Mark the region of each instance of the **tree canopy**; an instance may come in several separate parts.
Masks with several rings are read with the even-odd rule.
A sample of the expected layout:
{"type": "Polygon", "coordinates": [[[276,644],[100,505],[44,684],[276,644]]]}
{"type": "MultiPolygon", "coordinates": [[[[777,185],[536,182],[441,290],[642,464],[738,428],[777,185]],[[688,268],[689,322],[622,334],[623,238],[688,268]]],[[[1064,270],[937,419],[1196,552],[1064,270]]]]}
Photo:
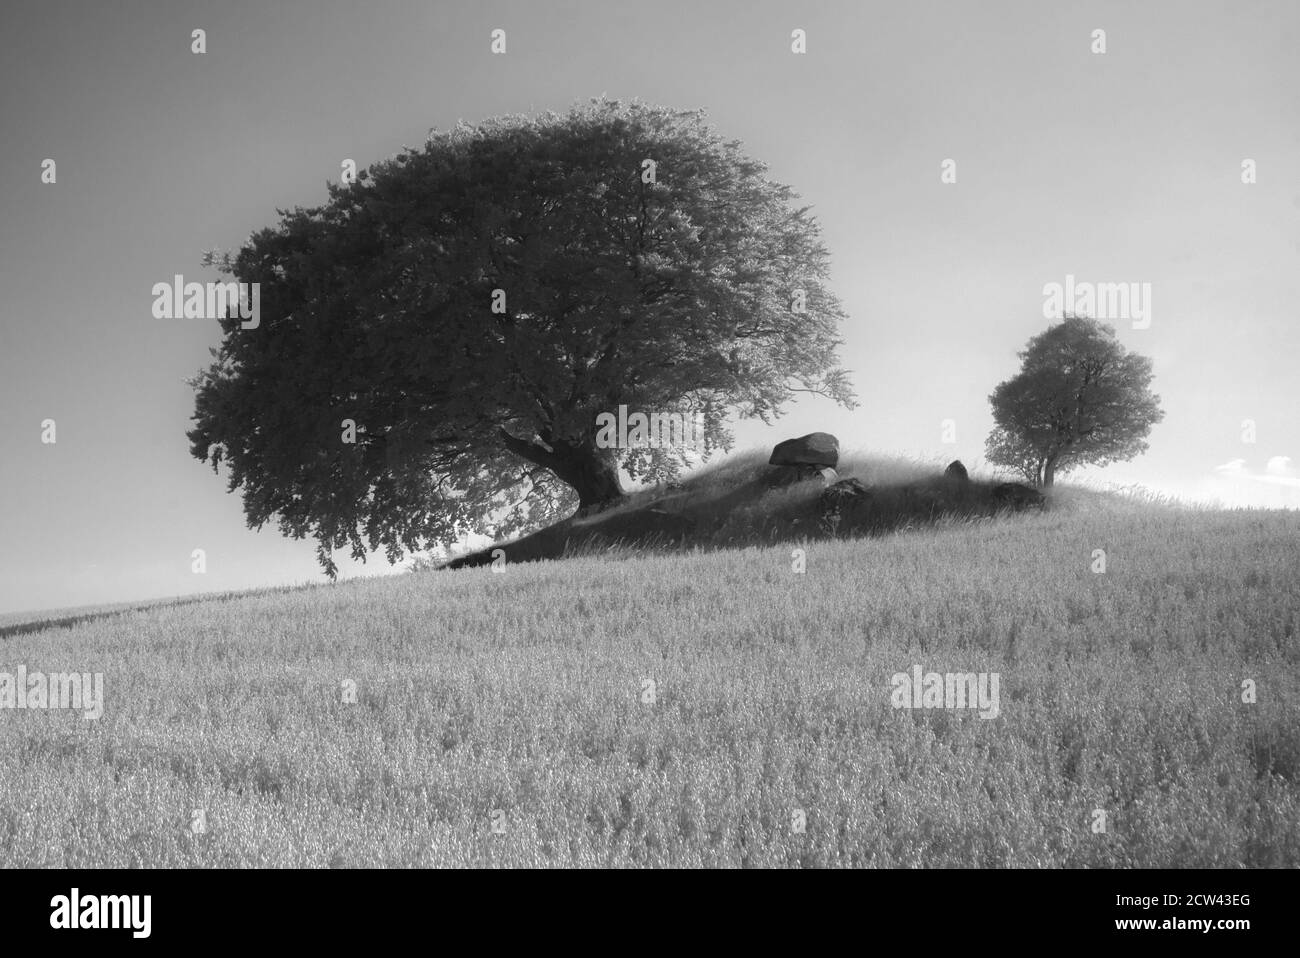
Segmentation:
{"type": "Polygon", "coordinates": [[[701,113],[599,99],[561,115],[513,116],[431,133],[426,143],[359,172],[354,183],[328,185],[328,203],[278,212],[279,224],[254,233],[226,266],[239,282],[260,284],[260,325],[241,330],[236,316],[221,321],[224,337],[211,366],[197,375],[192,455],[229,471],[229,490],[242,490],[246,519],[255,528],[275,518],[286,535],[316,538],[321,565],[333,576],[332,551],[349,546],[355,559],[382,546],[390,561],[476,530],[502,536],[621,496],[620,469],[634,479],[665,481],[691,459],[683,448],[604,448],[596,442],[598,415],[628,409],[701,418],[704,456],[731,445],[728,415],[771,420],[797,392],[812,392],[854,406],[846,372],[834,364],[843,309],[827,285],[829,256],[815,220],[789,187],[767,180],[765,166],[713,131],[701,113]]]}
{"type": "Polygon", "coordinates": [[[1068,317],[1030,340],[1019,356],[1023,363],[1018,374],[999,384],[989,397],[996,425],[986,442],[986,458],[993,463],[1012,468],[1036,484],[1050,487],[1056,475],[1085,464],[1099,465],[1128,460],[1145,451],[1152,426],[1163,419],[1158,397],[1149,390],[1153,376],[1151,360],[1128,350],[1116,340],[1113,327],[1085,317],[1068,317]]]}

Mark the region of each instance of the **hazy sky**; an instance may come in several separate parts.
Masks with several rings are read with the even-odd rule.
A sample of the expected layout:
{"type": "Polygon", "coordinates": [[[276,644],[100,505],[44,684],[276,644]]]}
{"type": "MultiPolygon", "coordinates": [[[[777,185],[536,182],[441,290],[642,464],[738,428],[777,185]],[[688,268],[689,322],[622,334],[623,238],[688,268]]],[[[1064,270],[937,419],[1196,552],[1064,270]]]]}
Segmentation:
{"type": "Polygon", "coordinates": [[[1122,342],[1152,357],[1166,414],[1144,457],[1094,477],[1246,502],[1300,504],[1297,291],[1300,251],[1300,3],[1060,3],[668,2],[242,2],[4,3],[0,31],[0,613],[319,579],[312,543],[245,529],[239,498],[187,452],[193,376],[220,338],[215,321],[154,319],[150,287],[179,273],[200,283],[220,277],[199,263],[205,248],[234,248],[286,206],[319,204],[348,157],[362,167],[424,140],[427,129],[504,113],[560,109],[598,94],[706,110],[723,136],[740,139],[819,214],[833,258],[832,284],[850,315],[842,354],[862,403],[853,413],[819,400],[803,402],[775,427],[741,426],[740,449],[823,428],[840,436],[842,446],[978,464],[990,423],[987,394],[1017,368],[1016,351],[1045,326],[1043,285],[1076,281],[1151,283],[1150,328],[1115,322],[1122,342]],[[506,30],[507,54],[489,52],[492,29],[506,30]],[[193,549],[206,550],[208,573],[191,573],[193,549]],[[793,29],[806,30],[807,54],[791,53],[793,29]],[[207,52],[191,53],[193,29],[206,30],[207,52]],[[41,443],[44,419],[56,420],[57,443],[41,443]],[[955,160],[957,183],[941,183],[943,160],[955,160]],[[1243,160],[1255,160],[1257,183],[1242,184],[1243,160]],[[57,182],[42,183],[44,159],[56,160],[57,182]],[[1092,53],[1094,29],[1105,29],[1106,53],[1092,53]],[[954,421],[957,442],[942,443],[942,420],[954,421]],[[1256,442],[1242,441],[1245,419],[1253,420],[1256,442]]]}

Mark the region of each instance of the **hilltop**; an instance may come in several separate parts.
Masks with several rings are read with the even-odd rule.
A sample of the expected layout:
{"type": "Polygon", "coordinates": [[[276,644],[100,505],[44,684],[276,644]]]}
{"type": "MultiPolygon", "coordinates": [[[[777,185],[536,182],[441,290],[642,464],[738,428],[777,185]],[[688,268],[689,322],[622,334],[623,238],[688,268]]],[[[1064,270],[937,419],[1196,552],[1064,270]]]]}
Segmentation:
{"type": "MultiPolygon", "coordinates": [[[[765,452],[754,450],[731,457],[691,476],[673,487],[655,486],[635,492],[611,509],[574,517],[512,541],[498,543],[451,559],[445,569],[491,564],[499,549],[507,562],[562,558],[594,552],[665,551],[688,549],[729,549],[774,543],[874,535],[956,522],[981,522],[1012,510],[996,494],[1003,480],[977,477],[958,483],[945,478],[942,466],[881,456],[852,456],[838,462],[836,480],[857,480],[869,493],[858,514],[827,523],[822,496],[827,484],[816,478],[774,487],[765,452]]],[[[1106,494],[1059,486],[1047,504],[1075,508],[1106,494]]]]}

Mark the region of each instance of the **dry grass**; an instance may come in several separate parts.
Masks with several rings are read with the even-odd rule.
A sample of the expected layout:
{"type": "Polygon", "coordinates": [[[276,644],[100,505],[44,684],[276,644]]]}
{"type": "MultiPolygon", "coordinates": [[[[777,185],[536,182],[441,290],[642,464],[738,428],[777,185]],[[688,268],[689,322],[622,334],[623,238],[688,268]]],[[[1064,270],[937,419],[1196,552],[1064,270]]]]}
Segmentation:
{"type": "Polygon", "coordinates": [[[1300,514],[1187,511],[1085,495],[1044,515],[949,524],[876,538],[664,555],[617,553],[485,569],[420,574],[134,612],[6,639],[0,669],[103,671],[107,706],[98,723],[67,712],[0,711],[0,866],[1095,866],[1300,866],[1300,669],[1300,514]],[[889,676],[916,663],[935,671],[999,671],[1001,717],[891,708],[889,676]],[[1258,704],[1242,704],[1242,680],[1256,681],[1258,704]],[[190,833],[193,809],[205,809],[207,832],[190,833]],[[1089,571],[1096,548],[1107,550],[1106,574],[1089,571]],[[807,573],[793,572],[792,549],[806,549],[807,573]],[[1096,808],[1107,810],[1107,833],[1090,830],[1096,808]],[[356,682],[357,703],[342,702],[342,681],[356,682]],[[793,810],[805,811],[806,833],[791,831],[793,810]],[[655,681],[655,704],[641,701],[645,680],[655,681]]]}

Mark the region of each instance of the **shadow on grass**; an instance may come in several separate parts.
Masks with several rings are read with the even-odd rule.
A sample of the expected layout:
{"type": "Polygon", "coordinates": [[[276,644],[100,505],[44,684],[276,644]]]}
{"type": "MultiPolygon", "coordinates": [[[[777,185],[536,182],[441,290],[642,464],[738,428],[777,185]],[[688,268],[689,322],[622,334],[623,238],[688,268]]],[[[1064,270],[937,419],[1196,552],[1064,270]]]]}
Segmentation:
{"type": "Polygon", "coordinates": [[[846,498],[839,510],[828,509],[822,498],[825,487],[819,478],[773,489],[768,483],[769,472],[762,466],[705,476],[682,492],[640,493],[631,501],[595,515],[572,518],[519,539],[457,557],[439,568],[452,569],[491,565],[498,549],[508,562],[533,561],[617,551],[623,554],[691,549],[707,551],[769,545],[789,541],[887,535],[900,530],[960,522],[976,522],[1036,507],[1025,502],[1038,494],[1014,484],[980,480],[958,481],[941,476],[891,480],[879,485],[862,484],[863,494],[846,498]]]}

